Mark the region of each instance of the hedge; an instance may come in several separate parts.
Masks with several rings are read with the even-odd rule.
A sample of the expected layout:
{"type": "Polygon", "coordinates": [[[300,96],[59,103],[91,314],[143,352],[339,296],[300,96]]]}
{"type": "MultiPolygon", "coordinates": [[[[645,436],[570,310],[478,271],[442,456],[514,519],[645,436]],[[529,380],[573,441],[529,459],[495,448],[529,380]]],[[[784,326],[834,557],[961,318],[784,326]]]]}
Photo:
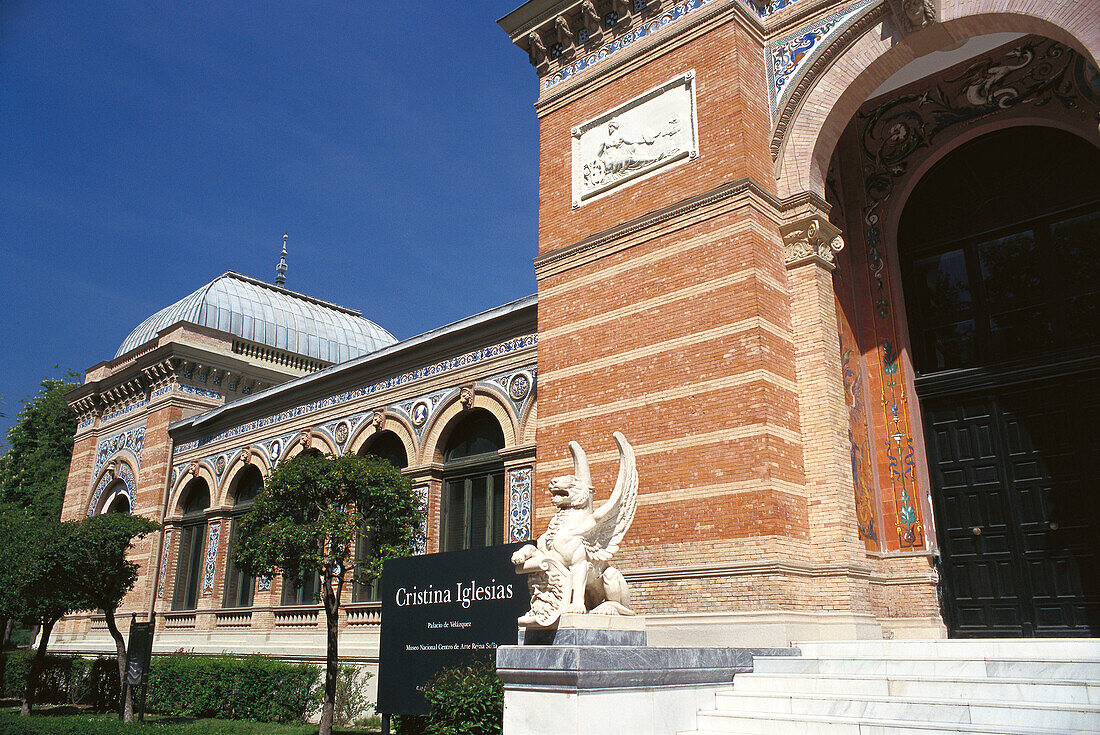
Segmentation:
{"type": "Polygon", "coordinates": [[[201,720],[184,723],[170,723],[148,722],[121,723],[115,715],[64,715],[37,715],[30,717],[22,717],[13,713],[0,712],[0,731],[6,735],[266,735],[308,735],[316,733],[316,726],[302,725],[278,725],[237,721],[221,721],[201,720]]]}
{"type": "MultiPolygon", "coordinates": [[[[117,661],[114,657],[101,657],[92,660],[60,655],[46,655],[36,694],[36,701],[45,704],[85,704],[102,711],[117,708],[119,689],[117,661]]],[[[22,698],[34,651],[14,650],[4,653],[0,658],[0,668],[4,672],[0,681],[0,696],[7,698],[22,698]]]]}
{"type": "MultiPolygon", "coordinates": [[[[322,696],[319,669],[309,664],[291,664],[257,655],[239,659],[227,656],[204,657],[179,652],[166,656],[153,658],[150,670],[146,710],[167,715],[200,718],[214,717],[272,722],[301,722],[319,708],[322,696]]],[[[44,704],[85,704],[101,711],[117,709],[119,690],[117,662],[114,657],[102,657],[93,661],[69,656],[48,655],[35,701],[44,704]]],[[[4,656],[3,696],[19,698],[23,695],[33,653],[17,650],[4,656]]]]}
{"type": "Polygon", "coordinates": [[[257,655],[239,659],[226,656],[198,657],[182,652],[154,659],[150,670],[147,709],[161,714],[201,718],[215,716],[230,719],[245,719],[269,722],[289,722],[302,721],[321,704],[321,691],[319,687],[320,671],[310,664],[291,664],[257,655]]]}

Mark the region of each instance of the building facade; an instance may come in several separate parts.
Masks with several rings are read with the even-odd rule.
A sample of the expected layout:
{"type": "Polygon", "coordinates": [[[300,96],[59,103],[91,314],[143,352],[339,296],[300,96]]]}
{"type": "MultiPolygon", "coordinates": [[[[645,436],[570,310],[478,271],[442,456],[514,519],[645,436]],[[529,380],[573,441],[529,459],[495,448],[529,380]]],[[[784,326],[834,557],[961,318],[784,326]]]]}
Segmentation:
{"type": "MultiPolygon", "coordinates": [[[[123,610],[158,613],[164,650],[262,651],[309,659],[323,655],[323,622],[308,590],[243,576],[227,559],[235,521],[273,465],[301,452],[380,454],[403,467],[428,504],[427,552],[528,539],[553,513],[542,487],[568,470],[567,441],[585,446],[598,493],[612,486],[617,465],[610,433],[621,429],[635,447],[641,481],[638,511],[620,561],[655,643],[774,644],[829,638],[1092,635],[1100,629],[1100,521],[1091,472],[1098,450],[1086,423],[1098,401],[1100,165],[1100,7],[1092,0],[531,0],[499,22],[536,68],[540,138],[538,294],[400,343],[351,311],[230,273],[140,326],[113,360],[94,367],[72,401],[81,417],[64,511],[66,518],[126,509],[164,521],[167,530],[135,550],[143,576],[123,610]],[[261,309],[263,298],[214,297],[225,281],[317,312],[309,324],[261,309]]],[[[376,655],[379,612],[371,590],[349,590],[342,651],[369,664],[376,655]]],[[[110,648],[100,617],[84,614],[58,625],[59,648],[110,648]]]]}

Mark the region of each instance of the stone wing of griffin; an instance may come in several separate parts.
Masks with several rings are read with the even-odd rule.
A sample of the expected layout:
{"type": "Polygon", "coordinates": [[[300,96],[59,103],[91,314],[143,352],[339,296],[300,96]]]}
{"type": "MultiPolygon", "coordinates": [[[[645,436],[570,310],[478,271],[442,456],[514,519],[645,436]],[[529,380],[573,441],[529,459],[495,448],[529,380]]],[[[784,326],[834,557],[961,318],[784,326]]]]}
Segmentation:
{"type": "Polygon", "coordinates": [[[615,486],[609,499],[594,512],[595,528],[586,535],[585,544],[588,558],[592,561],[608,561],[618,550],[621,542],[633,521],[637,505],[638,485],[638,477],[634,451],[621,432],[615,431],[613,436],[618,446],[620,455],[620,467],[615,486]]]}

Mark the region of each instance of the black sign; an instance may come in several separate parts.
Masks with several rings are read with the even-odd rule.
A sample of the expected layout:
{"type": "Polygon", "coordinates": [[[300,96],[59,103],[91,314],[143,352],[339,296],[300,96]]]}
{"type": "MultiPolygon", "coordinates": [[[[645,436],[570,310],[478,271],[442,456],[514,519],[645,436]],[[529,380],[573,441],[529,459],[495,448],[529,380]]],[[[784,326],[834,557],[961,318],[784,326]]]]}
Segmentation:
{"type": "Polygon", "coordinates": [[[511,556],[522,544],[517,543],[474,550],[408,557],[385,561],[382,579],[382,610],[377,711],[389,714],[427,714],[429,710],[421,689],[424,683],[443,668],[458,666],[478,657],[492,657],[498,645],[515,644],[517,639],[517,618],[529,609],[529,597],[526,577],[515,574],[511,556]]]}
{"type": "Polygon", "coordinates": [[[132,621],[130,628],[127,652],[126,683],[132,687],[140,686],[147,680],[152,648],[154,628],[154,622],[140,622],[132,621]]]}

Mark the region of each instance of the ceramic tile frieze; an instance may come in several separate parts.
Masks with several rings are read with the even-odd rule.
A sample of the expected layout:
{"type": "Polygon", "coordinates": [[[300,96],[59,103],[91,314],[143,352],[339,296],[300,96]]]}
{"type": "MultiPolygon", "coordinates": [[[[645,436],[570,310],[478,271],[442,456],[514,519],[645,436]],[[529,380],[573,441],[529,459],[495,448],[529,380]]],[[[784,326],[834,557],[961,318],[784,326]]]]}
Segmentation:
{"type": "Polygon", "coordinates": [[[276,414],[251,421],[212,435],[176,445],[172,453],[177,454],[190,451],[209,443],[226,439],[304,416],[382,391],[416,382],[496,357],[506,355],[516,351],[537,346],[537,335],[531,334],[479,349],[374,383],[298,406],[276,414]]]}
{"type": "Polygon", "coordinates": [[[883,0],[860,0],[855,3],[799,29],[768,45],[765,56],[768,65],[769,99],[773,122],[783,107],[797,83],[801,74],[824,50],[833,39],[842,33],[870,8],[883,0]]]}
{"type": "Polygon", "coordinates": [[[636,41],[643,39],[679,22],[704,7],[720,2],[722,0],[691,0],[678,3],[648,20],[641,21],[638,26],[609,42],[592,52],[583,55],[575,61],[543,79],[543,89],[548,90],[569,78],[596,65],[628,47],[636,41]]]}

